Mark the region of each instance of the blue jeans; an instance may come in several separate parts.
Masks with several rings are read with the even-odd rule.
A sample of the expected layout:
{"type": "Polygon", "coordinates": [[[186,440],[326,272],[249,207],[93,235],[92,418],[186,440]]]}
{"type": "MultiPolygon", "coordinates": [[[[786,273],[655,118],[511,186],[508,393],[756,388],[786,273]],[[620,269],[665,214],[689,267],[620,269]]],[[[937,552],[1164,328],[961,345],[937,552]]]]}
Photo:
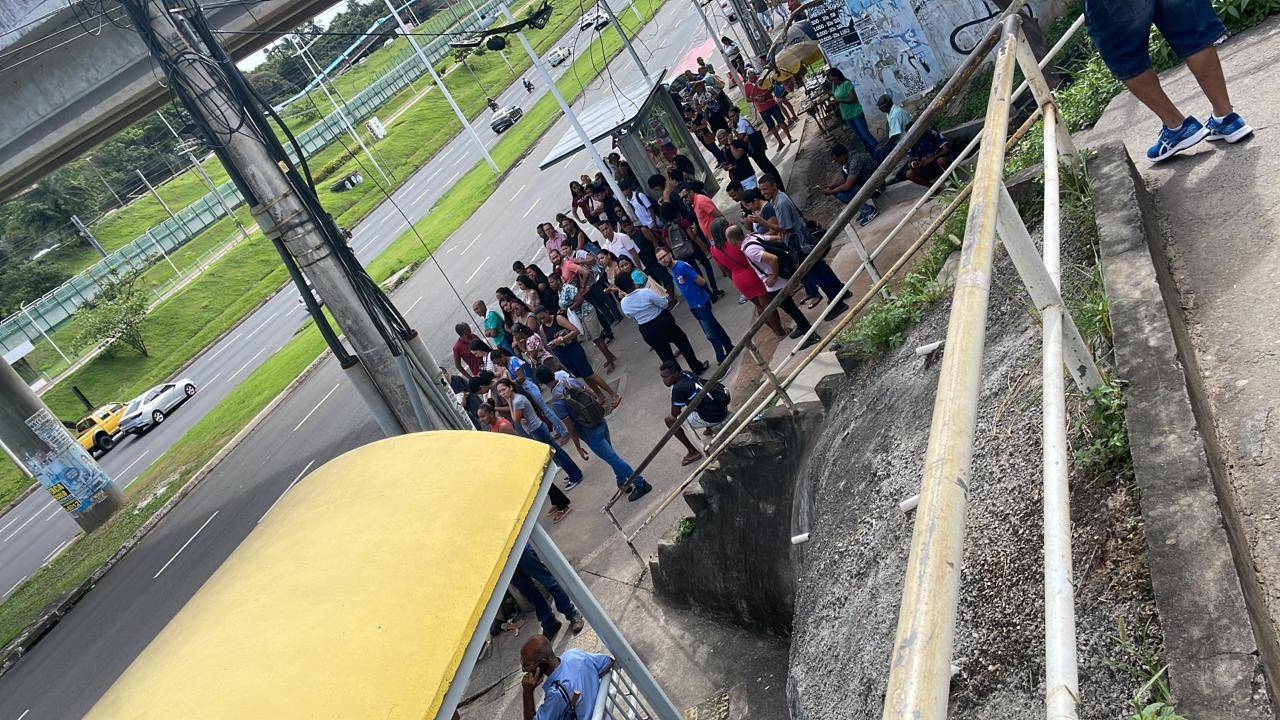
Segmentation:
{"type": "Polygon", "coordinates": [[[865,118],[865,114],[844,120],[847,125],[864,146],[867,151],[874,158],[878,158],[878,142],[870,131],[865,118]]]}
{"type": "Polygon", "coordinates": [[[1151,68],[1148,40],[1151,26],[1155,25],[1178,56],[1184,58],[1210,47],[1228,33],[1214,10],[1210,0],[1086,0],[1085,9],[1089,34],[1106,64],[1118,80],[1128,80],[1151,68]]]}
{"type": "MultiPolygon", "coordinates": [[[[602,422],[598,427],[589,429],[578,426],[579,435],[597,456],[604,461],[613,469],[617,485],[621,486],[626,483],[634,471],[632,467],[618,455],[611,443],[611,438],[607,422],[602,422]]],[[[646,484],[642,476],[636,479],[636,486],[642,486],[646,484]]]]}
{"type": "Polygon", "coordinates": [[[574,483],[580,482],[583,477],[582,471],[573,461],[568,454],[551,436],[544,424],[530,434],[530,437],[550,446],[553,450],[553,462],[559,467],[566,472],[569,482],[574,483]]]}
{"type": "Polygon", "coordinates": [[[536,586],[535,581],[545,587],[555,603],[556,608],[569,620],[575,619],[578,613],[571,600],[531,547],[526,546],[519,561],[511,583],[534,607],[536,616],[544,629],[557,622],[551,609],[536,586]]]}
{"type": "Polygon", "coordinates": [[[533,402],[537,404],[552,425],[556,435],[562,436],[567,433],[567,429],[563,423],[546,402],[537,384],[532,380],[527,378],[523,384],[523,390],[533,402]]]}
{"type": "Polygon", "coordinates": [[[699,322],[707,339],[712,345],[716,355],[718,363],[723,361],[733,348],[732,341],[727,333],[715,317],[710,303],[697,307],[689,307],[690,312],[699,322]]]}

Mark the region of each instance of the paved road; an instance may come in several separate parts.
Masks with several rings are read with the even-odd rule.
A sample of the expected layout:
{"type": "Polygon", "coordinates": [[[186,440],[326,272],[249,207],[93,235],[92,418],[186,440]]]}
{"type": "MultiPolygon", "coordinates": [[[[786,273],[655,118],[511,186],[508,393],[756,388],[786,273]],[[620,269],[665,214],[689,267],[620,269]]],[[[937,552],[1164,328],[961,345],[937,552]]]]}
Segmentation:
{"type": "MultiPolygon", "coordinates": [[[[0,720],[78,717],[84,713],[261,519],[309,469],[380,435],[334,362],[326,362],[276,409],[230,456],[81,602],[24,660],[0,679],[0,720]]],[[[569,128],[562,118],[522,164],[513,169],[493,197],[455,233],[437,255],[440,267],[424,266],[393,297],[413,326],[423,329],[432,351],[443,358],[452,340],[452,326],[470,312],[457,298],[491,297],[494,287],[510,283],[512,259],[534,260],[540,247],[530,227],[567,205],[567,182],[588,167],[584,160],[567,162],[541,173],[536,163],[569,128]]],[[[291,291],[275,297],[190,370],[190,375],[206,389],[168,423],[140,443],[126,443],[107,460],[124,481],[136,476],[146,459],[125,470],[125,466],[185,420],[192,424],[221,389],[222,393],[289,338],[303,318],[291,291]]],[[[694,11],[687,3],[668,3],[642,35],[641,53],[652,68],[676,64],[686,52],[708,41],[694,11]]],[[[455,141],[445,158],[454,158],[453,163],[431,163],[395,196],[413,216],[422,213],[458,172],[475,162],[455,141]]],[[[366,258],[389,242],[404,224],[385,204],[357,229],[353,246],[366,258]]],[[[638,81],[639,73],[625,54],[611,64],[612,77],[622,88],[638,81]]],[[[614,92],[607,84],[590,89],[584,103],[613,101],[614,92]]],[[[618,339],[635,347],[627,352],[644,356],[630,327],[618,339]]]]}
{"type": "MultiPolygon", "coordinates": [[[[287,342],[308,318],[291,287],[284,289],[243,320],[239,327],[215,344],[183,373],[201,389],[197,395],[147,436],[122,439],[119,445],[99,461],[102,467],[125,487],[165,452],[243,379],[287,342]]],[[[415,222],[425,216],[433,203],[482,157],[468,133],[460,133],[393,194],[395,204],[384,202],[353,229],[352,246],[361,260],[367,262],[383,250],[408,226],[404,216],[415,222]]],[[[79,532],[77,524],[44,493],[37,492],[0,519],[0,600],[48,561],[79,532]]],[[[496,99],[503,108],[514,103],[527,109],[545,94],[545,85],[532,67],[523,75],[535,83],[534,93],[525,92],[518,78],[496,99]]],[[[571,45],[576,53],[586,48],[595,32],[579,32],[575,26],[558,44],[571,45]]],[[[475,126],[485,146],[493,146],[499,138],[488,126],[489,112],[484,111],[475,126]]],[[[569,62],[551,70],[557,78],[569,68],[569,62]]],[[[629,0],[612,0],[616,8],[629,7],[629,0]]],[[[371,169],[365,172],[366,182],[371,182],[376,173],[371,169]]],[[[446,325],[425,324],[423,329],[442,328],[446,325]]],[[[652,29],[641,36],[652,40],[652,29]]]]}

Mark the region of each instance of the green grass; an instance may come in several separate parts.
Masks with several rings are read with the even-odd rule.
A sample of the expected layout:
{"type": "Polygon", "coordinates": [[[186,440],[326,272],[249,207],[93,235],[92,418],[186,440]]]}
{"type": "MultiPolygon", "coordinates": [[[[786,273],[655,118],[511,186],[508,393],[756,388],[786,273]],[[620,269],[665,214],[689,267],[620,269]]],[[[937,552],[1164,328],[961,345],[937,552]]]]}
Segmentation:
{"type": "MultiPolygon", "coordinates": [[[[5,645],[59,596],[79,584],[104,562],[203,465],[313,361],[325,349],[316,327],[309,325],[258,368],[132,483],[127,495],[132,502],[151,498],[141,511],[120,513],[99,529],[82,537],[27,581],[0,605],[0,646],[5,645]]],[[[482,206],[491,194],[495,180],[482,161],[465,174],[433,207],[429,217],[416,225],[423,241],[406,231],[370,265],[370,274],[379,282],[400,268],[424,259],[482,206]]],[[[500,167],[508,169],[555,120],[559,111],[551,97],[545,97],[494,147],[493,154],[500,167]]],[[[582,84],[570,73],[558,84],[569,99],[579,96],[585,83],[596,77],[588,57],[579,69],[582,84]]],[[[272,269],[257,285],[264,284],[275,270],[284,273],[277,260],[243,257],[241,264],[272,269]]],[[[606,35],[602,47],[609,58],[617,54],[622,44],[615,34],[606,35]]],[[[656,12],[664,0],[640,0],[637,4],[646,20],[656,12]]],[[[261,246],[271,247],[260,239],[243,241],[232,253],[260,251],[261,246]]],[[[0,483],[7,482],[11,464],[0,465],[0,483]]],[[[198,297],[216,295],[216,287],[201,287],[198,297]]],[[[166,302],[152,316],[175,303],[166,302]]],[[[198,335],[206,332],[207,325],[194,330],[198,335]]],[[[629,28],[638,23],[630,14],[629,28]]],[[[216,265],[205,276],[215,275],[216,265]]]]}

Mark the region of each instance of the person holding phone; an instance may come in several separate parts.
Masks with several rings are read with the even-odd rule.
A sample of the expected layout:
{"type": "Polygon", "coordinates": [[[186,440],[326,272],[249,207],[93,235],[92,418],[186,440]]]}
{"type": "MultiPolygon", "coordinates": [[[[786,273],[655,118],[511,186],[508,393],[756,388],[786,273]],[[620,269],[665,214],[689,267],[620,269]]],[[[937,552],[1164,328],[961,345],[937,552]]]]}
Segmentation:
{"type": "Polygon", "coordinates": [[[523,720],[585,720],[592,717],[601,679],[613,669],[615,659],[605,654],[589,653],[576,648],[565,651],[563,655],[557,656],[550,641],[542,635],[533,635],[521,649],[523,720]],[[539,706],[535,705],[534,690],[540,686],[543,690],[543,703],[539,706]]]}

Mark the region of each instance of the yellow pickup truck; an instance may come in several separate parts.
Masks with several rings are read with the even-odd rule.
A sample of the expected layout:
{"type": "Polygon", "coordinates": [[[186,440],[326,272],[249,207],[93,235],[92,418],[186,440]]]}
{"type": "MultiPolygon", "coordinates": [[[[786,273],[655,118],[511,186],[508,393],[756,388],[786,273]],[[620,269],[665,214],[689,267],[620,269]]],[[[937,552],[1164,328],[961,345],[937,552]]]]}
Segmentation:
{"type": "Polygon", "coordinates": [[[96,409],[78,421],[75,426],[78,442],[91,453],[101,454],[113,449],[126,406],[122,403],[109,403],[96,409]]]}

